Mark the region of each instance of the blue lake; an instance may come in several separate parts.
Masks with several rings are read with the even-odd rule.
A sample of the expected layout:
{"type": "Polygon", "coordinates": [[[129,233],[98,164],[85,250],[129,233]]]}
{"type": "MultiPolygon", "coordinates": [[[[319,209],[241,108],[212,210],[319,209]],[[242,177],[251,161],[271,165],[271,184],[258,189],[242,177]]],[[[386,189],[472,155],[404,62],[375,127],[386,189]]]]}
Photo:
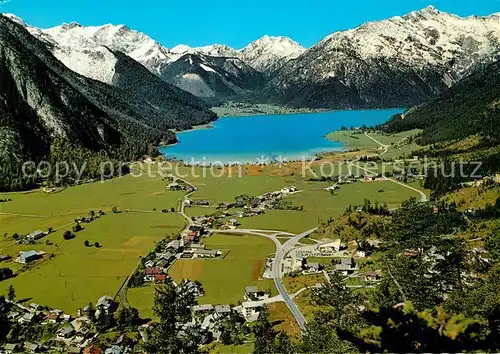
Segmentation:
{"type": "Polygon", "coordinates": [[[332,112],[238,117],[227,117],[218,119],[211,129],[201,129],[183,132],[178,134],[179,143],[175,145],[161,148],[161,152],[168,157],[174,157],[187,163],[196,163],[203,164],[215,162],[227,163],[237,161],[241,163],[254,163],[263,158],[268,159],[298,160],[313,157],[316,153],[328,151],[340,151],[344,149],[343,144],[325,139],[327,134],[344,126],[355,127],[365,124],[370,126],[382,123],[397,113],[401,113],[402,109],[381,110],[337,111],[332,112]]]}

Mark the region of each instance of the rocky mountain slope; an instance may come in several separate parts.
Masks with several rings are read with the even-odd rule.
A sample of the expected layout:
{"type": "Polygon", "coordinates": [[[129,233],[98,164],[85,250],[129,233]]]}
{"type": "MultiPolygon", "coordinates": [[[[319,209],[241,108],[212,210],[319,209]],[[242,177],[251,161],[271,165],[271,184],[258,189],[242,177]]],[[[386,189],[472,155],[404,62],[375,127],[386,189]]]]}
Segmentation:
{"type": "Polygon", "coordinates": [[[271,73],[289,60],[294,59],[304,52],[306,49],[296,42],[284,36],[274,37],[266,35],[261,38],[252,42],[242,49],[238,50],[232,48],[228,46],[216,44],[209,46],[192,48],[185,45],[179,45],[171,49],[171,52],[178,55],[187,54],[200,54],[218,57],[235,57],[240,59],[251,67],[260,72],[267,73],[271,73]]]}
{"type": "Polygon", "coordinates": [[[208,98],[215,100],[224,99],[244,94],[250,91],[257,90],[265,85],[265,80],[262,74],[244,63],[240,59],[233,57],[216,57],[197,54],[186,54],[164,69],[160,77],[170,83],[199,97],[208,98]]]}
{"type": "Polygon", "coordinates": [[[147,151],[151,144],[157,144],[161,141],[175,141],[175,135],[169,129],[184,129],[196,124],[206,123],[216,118],[199,99],[164,82],[129,57],[118,52],[108,51],[117,59],[116,72],[113,79],[114,86],[87,78],[70,70],[53,56],[47,48],[47,43],[39,41],[23,27],[4,16],[0,16],[0,100],[0,167],[3,181],[11,181],[16,185],[22,163],[28,160],[37,161],[50,155],[50,146],[54,139],[60,138],[79,148],[97,152],[102,150],[113,156],[127,160],[137,158],[147,151]],[[131,70],[126,66],[130,66],[136,71],[134,77],[130,76],[131,70]]]}
{"type": "Polygon", "coordinates": [[[480,64],[491,62],[500,56],[500,15],[463,18],[428,7],[401,17],[394,17],[384,21],[367,23],[355,29],[334,33],[324,39],[297,58],[286,63],[273,77],[266,95],[272,93],[278,97],[277,103],[300,107],[344,108],[362,108],[407,106],[417,103],[443,91],[471,72],[480,64]]]}
{"type": "Polygon", "coordinates": [[[213,102],[230,99],[285,105],[296,107],[343,109],[362,108],[377,108],[414,105],[442,92],[483,64],[489,63],[500,57],[500,15],[462,18],[429,7],[401,17],[397,16],[387,20],[367,23],[354,29],[333,33],[308,50],[286,37],[263,37],[240,50],[219,44],[196,48],[180,45],[169,50],[144,34],[122,26],[111,25],[84,27],[75,23],[42,30],[26,26],[33,34],[46,43],[56,57],[73,70],[85,76],[107,83],[113,84],[117,59],[112,53],[119,50],[147,68],[150,72],[179,87],[213,102]],[[202,64],[213,70],[204,70],[202,64]]]}
{"type": "Polygon", "coordinates": [[[239,57],[238,51],[226,45],[215,44],[213,45],[192,48],[186,45],[180,45],[176,46],[169,51],[175,55],[177,59],[186,54],[200,54],[209,56],[220,57],[239,57]]]}
{"type": "Polygon", "coordinates": [[[251,43],[240,51],[240,57],[243,61],[257,70],[266,73],[271,73],[283,65],[290,60],[296,58],[306,51],[306,49],[296,42],[286,37],[271,37],[267,35],[251,43]]]}

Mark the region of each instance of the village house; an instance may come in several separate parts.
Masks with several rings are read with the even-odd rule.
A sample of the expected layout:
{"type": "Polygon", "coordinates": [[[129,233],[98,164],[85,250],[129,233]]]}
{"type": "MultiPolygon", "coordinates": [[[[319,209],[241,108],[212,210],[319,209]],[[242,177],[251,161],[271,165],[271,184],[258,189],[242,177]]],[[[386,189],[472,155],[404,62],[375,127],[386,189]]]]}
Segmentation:
{"type": "Polygon", "coordinates": [[[16,262],[23,264],[26,264],[34,261],[42,257],[44,253],[42,252],[38,252],[34,250],[30,250],[32,251],[23,251],[19,252],[19,256],[17,257],[16,262]]]}
{"type": "Polygon", "coordinates": [[[36,318],[36,315],[33,313],[28,313],[30,312],[26,313],[18,319],[18,323],[21,324],[28,324],[34,322],[36,318]]]}
{"type": "Polygon", "coordinates": [[[82,331],[82,329],[87,328],[90,324],[91,323],[90,319],[86,316],[80,316],[72,321],[71,324],[76,331],[82,331]]]}
{"type": "Polygon", "coordinates": [[[166,246],[166,249],[174,253],[178,253],[177,252],[181,246],[181,241],[179,240],[172,240],[174,241],[170,241],[166,246]]]}
{"type": "Polygon", "coordinates": [[[145,272],[144,281],[148,282],[155,281],[155,277],[164,273],[164,272],[163,268],[157,267],[147,267],[146,269],[145,267],[145,272]]]}
{"type": "Polygon", "coordinates": [[[262,302],[258,301],[247,301],[242,303],[242,314],[246,321],[249,322],[253,322],[257,320],[261,309],[263,305],[262,302]]]}
{"type": "Polygon", "coordinates": [[[301,254],[297,252],[295,253],[287,256],[283,261],[282,271],[285,274],[296,271],[302,269],[306,261],[306,258],[301,255],[301,254]]]}
{"type": "Polygon", "coordinates": [[[0,262],[7,261],[11,260],[12,258],[12,257],[8,255],[3,254],[1,255],[0,256],[0,262]]]}
{"type": "Polygon", "coordinates": [[[187,280],[185,280],[181,285],[185,287],[187,291],[191,293],[196,297],[203,296],[204,294],[203,289],[200,283],[195,282],[187,280]]]}
{"type": "Polygon", "coordinates": [[[114,304],[113,299],[109,296],[103,296],[98,299],[98,300],[96,304],[96,310],[95,315],[97,318],[100,314],[102,310],[106,313],[110,313],[113,309],[114,304]]]}
{"type": "Polygon", "coordinates": [[[210,313],[214,310],[214,306],[210,304],[207,304],[203,305],[196,305],[191,307],[192,312],[194,316],[199,315],[204,315],[208,313],[210,313]]]}
{"type": "Polygon", "coordinates": [[[307,263],[307,268],[306,272],[311,274],[316,273],[318,273],[320,271],[320,267],[319,263],[315,262],[311,262],[313,263],[307,263]]]}
{"type": "Polygon", "coordinates": [[[226,223],[226,224],[228,227],[233,229],[240,225],[240,224],[237,220],[233,218],[233,219],[228,220],[226,223]]]}
{"type": "Polygon", "coordinates": [[[74,342],[79,344],[83,343],[88,336],[90,332],[90,329],[85,327],[76,332],[74,339],[74,342]]]}
{"type": "Polygon", "coordinates": [[[328,243],[309,245],[298,248],[295,252],[295,256],[298,257],[308,258],[309,257],[332,257],[335,253],[345,249],[345,245],[342,244],[340,238],[328,243]]]}
{"type": "Polygon", "coordinates": [[[39,230],[37,230],[31,233],[26,236],[26,239],[30,241],[34,241],[44,237],[46,235],[43,231],[39,230]]]}
{"type": "Polygon", "coordinates": [[[35,343],[25,342],[23,348],[27,351],[25,352],[31,353],[35,353],[39,351],[40,347],[39,345],[35,343]]]}
{"type": "Polygon", "coordinates": [[[105,354],[122,354],[122,349],[121,347],[117,345],[113,345],[105,350],[105,354]]]}
{"type": "Polygon", "coordinates": [[[32,312],[36,312],[40,309],[40,305],[35,303],[30,303],[29,306],[28,310],[32,312]]]}
{"type": "Polygon", "coordinates": [[[226,202],[222,202],[221,204],[220,202],[217,208],[220,209],[229,209],[233,207],[234,205],[234,203],[226,202]]]}
{"type": "Polygon", "coordinates": [[[210,204],[211,203],[207,200],[195,200],[191,201],[191,203],[193,206],[209,206],[210,204]]]}
{"type": "Polygon", "coordinates": [[[57,337],[60,339],[67,339],[72,337],[75,332],[74,328],[70,325],[65,325],[67,326],[64,326],[60,329],[59,329],[57,333],[57,337]]]}
{"type": "Polygon", "coordinates": [[[101,354],[102,352],[102,350],[98,347],[93,344],[91,344],[91,345],[87,347],[83,350],[83,354],[101,354]]]}
{"type": "Polygon", "coordinates": [[[20,351],[21,347],[21,345],[17,343],[8,343],[4,345],[4,347],[5,353],[10,354],[10,353],[14,353],[20,351]]]}
{"type": "Polygon", "coordinates": [[[156,259],[160,260],[164,260],[168,263],[175,259],[175,254],[173,254],[169,252],[165,252],[163,253],[156,253],[155,255],[156,259]]]}
{"type": "Polygon", "coordinates": [[[214,309],[215,311],[216,316],[220,318],[221,317],[227,316],[231,313],[231,309],[230,305],[215,305],[214,309]]]}
{"type": "Polygon", "coordinates": [[[335,266],[335,270],[344,276],[347,276],[354,273],[354,272],[358,270],[357,266],[352,258],[343,258],[340,264],[336,264],[335,266]]]}
{"type": "Polygon", "coordinates": [[[157,283],[162,283],[166,281],[167,277],[167,275],[163,274],[158,274],[160,275],[155,275],[154,277],[154,281],[157,283]]]}
{"type": "Polygon", "coordinates": [[[217,257],[221,255],[221,253],[219,250],[215,250],[199,249],[193,248],[195,249],[190,249],[188,252],[192,253],[194,259],[195,258],[213,258],[217,257]]]}
{"type": "Polygon", "coordinates": [[[170,190],[173,191],[179,191],[183,189],[183,186],[177,182],[173,182],[171,183],[166,187],[170,190]]]}
{"type": "Polygon", "coordinates": [[[46,317],[44,320],[45,323],[48,323],[55,324],[59,322],[62,312],[63,311],[57,310],[53,311],[51,311],[46,317]]]}
{"type": "Polygon", "coordinates": [[[185,243],[190,244],[188,243],[198,242],[200,238],[200,236],[198,232],[194,231],[189,231],[186,236],[185,239],[185,243]]]}
{"type": "Polygon", "coordinates": [[[317,248],[322,254],[332,254],[341,250],[345,248],[344,244],[343,246],[340,239],[337,239],[329,243],[319,244],[317,248]]]}
{"type": "Polygon", "coordinates": [[[280,192],[284,194],[288,194],[297,192],[297,188],[294,186],[288,186],[290,187],[285,187],[280,190],[280,192]]]}
{"type": "Polygon", "coordinates": [[[245,300],[249,301],[253,301],[262,300],[266,298],[268,298],[268,296],[265,292],[258,289],[257,286],[246,286],[245,289],[245,294],[244,296],[245,300]]]}
{"type": "Polygon", "coordinates": [[[357,250],[356,252],[356,256],[360,258],[365,258],[366,256],[366,251],[362,250],[357,250]]]}

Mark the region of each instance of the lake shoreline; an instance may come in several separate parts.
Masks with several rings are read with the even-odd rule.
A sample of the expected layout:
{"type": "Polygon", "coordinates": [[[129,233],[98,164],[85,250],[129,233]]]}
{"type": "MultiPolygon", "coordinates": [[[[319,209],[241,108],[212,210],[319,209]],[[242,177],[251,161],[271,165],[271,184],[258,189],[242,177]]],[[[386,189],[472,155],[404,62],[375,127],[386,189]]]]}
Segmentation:
{"type": "Polygon", "coordinates": [[[243,164],[253,164],[279,162],[301,161],[315,159],[327,154],[344,153],[349,150],[349,146],[344,141],[329,139],[328,135],[344,126],[371,126],[383,123],[394,114],[399,113],[404,109],[380,109],[364,110],[346,110],[319,112],[276,114],[261,114],[253,115],[230,117],[222,117],[211,123],[194,127],[190,130],[180,131],[179,142],[160,147],[160,153],[165,157],[191,164],[200,164],[207,165],[214,163],[230,164],[236,162],[243,164]]]}

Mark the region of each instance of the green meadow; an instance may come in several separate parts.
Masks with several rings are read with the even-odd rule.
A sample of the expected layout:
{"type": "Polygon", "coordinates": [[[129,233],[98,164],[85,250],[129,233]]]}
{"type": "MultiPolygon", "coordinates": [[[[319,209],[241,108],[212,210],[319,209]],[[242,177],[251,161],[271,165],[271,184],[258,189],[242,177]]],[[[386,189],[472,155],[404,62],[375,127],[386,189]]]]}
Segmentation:
{"type": "MultiPolygon", "coordinates": [[[[176,213],[161,213],[159,210],[176,206],[183,193],[166,191],[165,182],[157,178],[127,176],[107,181],[81,185],[68,188],[58,193],[50,194],[38,190],[27,193],[4,193],[0,195],[4,199],[9,198],[13,201],[1,203],[0,228],[0,254],[7,254],[15,258],[21,250],[33,250],[46,252],[41,262],[24,270],[16,277],[0,283],[0,292],[5,292],[11,284],[15,287],[18,299],[30,299],[38,303],[72,312],[104,295],[114,296],[127,276],[132,272],[140,257],[148,252],[157,241],[173,233],[178,233],[184,226],[184,220],[176,213]],[[76,233],[74,239],[64,240],[63,233],[73,228],[75,218],[88,215],[89,210],[97,211],[101,209],[107,213],[90,223],[82,224],[84,229],[76,233]],[[45,231],[50,227],[56,231],[30,245],[18,245],[12,236],[15,232],[21,235],[40,229],[45,231]],[[93,244],[98,241],[101,247],[87,247],[83,244],[86,240],[93,244]],[[120,212],[115,214],[110,211],[115,205],[120,212]]],[[[16,270],[22,270],[20,265],[12,261],[1,265],[16,270]]]]}
{"type": "Polygon", "coordinates": [[[205,295],[197,300],[202,304],[236,304],[243,299],[245,286],[254,285],[263,290],[270,290],[274,296],[276,291],[272,280],[260,279],[265,263],[266,257],[275,253],[275,246],[273,242],[263,237],[251,235],[231,235],[217,234],[203,240],[209,249],[230,250],[222,259],[180,259],[170,268],[169,273],[176,282],[186,279],[197,280],[203,284],[205,295]]]}
{"type": "MultiPolygon", "coordinates": [[[[141,256],[147,254],[158,240],[181,231],[186,223],[177,213],[161,213],[162,209],[177,208],[179,201],[186,193],[182,191],[174,192],[166,190],[167,182],[160,177],[130,176],[70,187],[52,194],[39,190],[22,193],[1,193],[0,198],[13,200],[0,204],[0,254],[7,254],[15,258],[21,250],[44,251],[46,255],[41,262],[26,268],[12,261],[1,264],[19,272],[18,276],[0,283],[0,292],[5,293],[10,284],[14,285],[19,299],[25,299],[73,313],[103,295],[115,296],[128,275],[133,271],[141,256]],[[64,241],[63,233],[73,227],[75,218],[89,215],[89,210],[103,210],[106,214],[90,223],[85,223],[74,239],[64,241]],[[39,229],[45,231],[51,228],[56,231],[31,245],[19,245],[11,236],[16,233],[23,235],[39,229]],[[92,244],[98,242],[102,247],[84,246],[86,239],[92,244]],[[118,207],[118,213],[111,213],[112,207],[118,207]]],[[[186,212],[189,216],[212,214],[218,202],[233,201],[236,196],[243,194],[254,196],[278,190],[286,186],[295,185],[301,192],[285,197],[294,206],[303,206],[303,211],[269,210],[264,215],[240,219],[243,228],[271,229],[299,233],[314,227],[331,217],[339,217],[348,205],[362,204],[365,198],[395,207],[408,197],[418,196],[415,192],[388,181],[343,185],[332,195],[324,189],[333,183],[305,181],[299,174],[283,174],[275,167],[253,167],[245,166],[241,177],[237,175],[212,176],[201,168],[180,167],[179,171],[198,188],[191,199],[208,199],[212,204],[208,207],[187,208],[186,212]]],[[[242,299],[245,285],[255,285],[275,292],[273,281],[259,279],[266,256],[274,253],[274,244],[269,240],[256,236],[216,235],[206,240],[208,247],[226,250],[224,259],[197,259],[176,261],[169,271],[176,281],[186,278],[202,281],[207,295],[200,299],[200,303],[235,303],[242,299]]],[[[152,317],[153,287],[130,289],[127,295],[130,304],[140,309],[143,316],[152,317]]],[[[157,166],[151,164],[154,173],[157,166]]]]}

